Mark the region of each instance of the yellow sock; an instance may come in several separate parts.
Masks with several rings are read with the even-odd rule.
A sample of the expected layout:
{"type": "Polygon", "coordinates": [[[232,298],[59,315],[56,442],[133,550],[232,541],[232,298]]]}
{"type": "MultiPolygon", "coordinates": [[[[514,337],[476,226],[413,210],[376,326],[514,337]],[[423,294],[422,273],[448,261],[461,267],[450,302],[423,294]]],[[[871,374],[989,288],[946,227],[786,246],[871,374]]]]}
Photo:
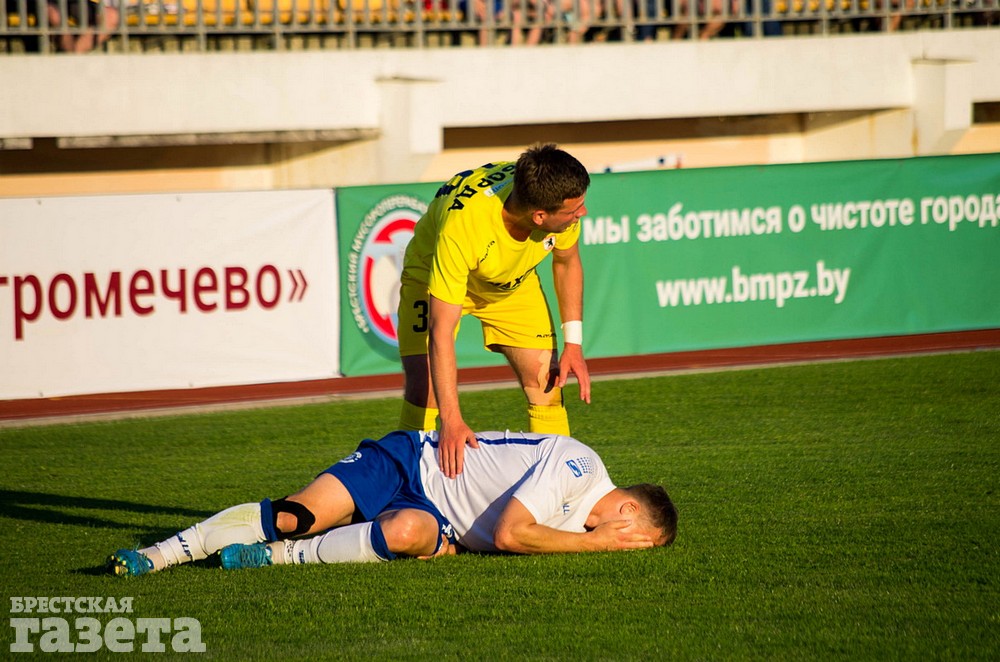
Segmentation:
{"type": "Polygon", "coordinates": [[[563,405],[541,405],[529,404],[528,408],[529,422],[529,430],[534,433],[570,435],[570,431],[567,412],[563,405]]]}
{"type": "Polygon", "coordinates": [[[435,408],[420,407],[405,400],[404,399],[401,412],[400,421],[401,430],[432,430],[436,429],[436,420],[438,416],[439,410],[435,408]]]}

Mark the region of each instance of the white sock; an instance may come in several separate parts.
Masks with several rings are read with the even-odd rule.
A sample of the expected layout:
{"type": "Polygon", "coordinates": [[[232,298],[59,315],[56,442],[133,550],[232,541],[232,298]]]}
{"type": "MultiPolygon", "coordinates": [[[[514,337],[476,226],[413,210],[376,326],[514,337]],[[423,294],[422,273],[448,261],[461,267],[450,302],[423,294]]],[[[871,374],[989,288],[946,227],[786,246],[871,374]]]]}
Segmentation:
{"type": "Polygon", "coordinates": [[[371,539],[372,521],[337,528],[320,535],[305,539],[272,543],[272,559],[275,564],[329,563],[370,562],[385,561],[374,551],[371,539]]]}
{"type": "Polygon", "coordinates": [[[248,503],[229,508],[142,551],[153,563],[155,570],[206,558],[227,545],[234,543],[248,544],[265,541],[261,520],[260,503],[248,503]]]}

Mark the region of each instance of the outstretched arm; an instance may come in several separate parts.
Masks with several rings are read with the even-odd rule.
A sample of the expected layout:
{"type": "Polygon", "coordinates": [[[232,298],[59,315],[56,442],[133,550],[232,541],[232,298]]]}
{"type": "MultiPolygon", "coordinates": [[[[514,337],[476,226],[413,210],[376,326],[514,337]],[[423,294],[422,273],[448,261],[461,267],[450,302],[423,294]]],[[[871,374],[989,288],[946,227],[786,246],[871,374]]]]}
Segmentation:
{"type": "MultiPolygon", "coordinates": [[[[583,268],[579,253],[578,244],[574,245],[567,249],[554,249],[553,254],[553,280],[559,305],[560,317],[563,323],[583,320],[583,268]]],[[[583,356],[582,344],[567,339],[560,357],[559,366],[559,376],[557,384],[560,388],[564,387],[570,374],[575,374],[580,385],[580,399],[590,404],[591,399],[589,371],[583,356]]]]}
{"type": "Polygon", "coordinates": [[[494,531],[494,543],[499,550],[523,554],[534,554],[568,552],[591,552],[636,549],[652,547],[654,542],[648,535],[625,530],[633,523],[628,520],[608,521],[584,533],[563,531],[537,523],[530,511],[516,498],[511,498],[500,515],[494,531]]]}
{"type": "Polygon", "coordinates": [[[473,432],[464,421],[460,410],[457,381],[457,364],[454,339],[462,308],[460,304],[450,304],[431,295],[430,300],[429,340],[428,349],[432,383],[440,414],[442,425],[439,440],[439,461],[442,472],[452,479],[463,471],[465,443],[475,448],[479,445],[473,432]]]}

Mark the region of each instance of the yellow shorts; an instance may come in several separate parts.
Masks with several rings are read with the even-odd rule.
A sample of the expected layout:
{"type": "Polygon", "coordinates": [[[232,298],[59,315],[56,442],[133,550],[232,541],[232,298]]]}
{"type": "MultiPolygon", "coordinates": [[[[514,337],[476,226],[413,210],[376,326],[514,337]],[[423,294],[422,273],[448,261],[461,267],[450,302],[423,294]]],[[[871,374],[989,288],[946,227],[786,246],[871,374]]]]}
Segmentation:
{"type": "MultiPolygon", "coordinates": [[[[467,294],[463,307],[462,315],[472,315],[481,321],[483,329],[484,349],[497,352],[496,345],[533,349],[556,349],[556,338],[553,320],[538,275],[533,271],[518,288],[500,300],[487,302],[467,294]]],[[[400,356],[426,355],[429,317],[429,294],[425,286],[406,283],[401,285],[397,332],[400,356]]]]}

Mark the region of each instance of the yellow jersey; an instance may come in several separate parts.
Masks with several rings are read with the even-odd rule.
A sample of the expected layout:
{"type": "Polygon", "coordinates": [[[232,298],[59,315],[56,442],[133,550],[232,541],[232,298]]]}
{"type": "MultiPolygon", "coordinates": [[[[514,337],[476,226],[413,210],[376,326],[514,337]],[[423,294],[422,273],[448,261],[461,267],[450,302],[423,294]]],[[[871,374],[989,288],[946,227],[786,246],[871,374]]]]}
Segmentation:
{"type": "Polygon", "coordinates": [[[523,243],[512,238],[504,225],[501,211],[512,190],[515,166],[514,162],[500,162],[457,174],[440,188],[427,211],[416,225],[404,257],[403,282],[426,284],[430,294],[447,303],[462,304],[468,296],[478,303],[487,303],[500,300],[519,287],[545,257],[554,249],[565,250],[578,242],[580,232],[579,221],[559,234],[536,229],[523,243]]]}

